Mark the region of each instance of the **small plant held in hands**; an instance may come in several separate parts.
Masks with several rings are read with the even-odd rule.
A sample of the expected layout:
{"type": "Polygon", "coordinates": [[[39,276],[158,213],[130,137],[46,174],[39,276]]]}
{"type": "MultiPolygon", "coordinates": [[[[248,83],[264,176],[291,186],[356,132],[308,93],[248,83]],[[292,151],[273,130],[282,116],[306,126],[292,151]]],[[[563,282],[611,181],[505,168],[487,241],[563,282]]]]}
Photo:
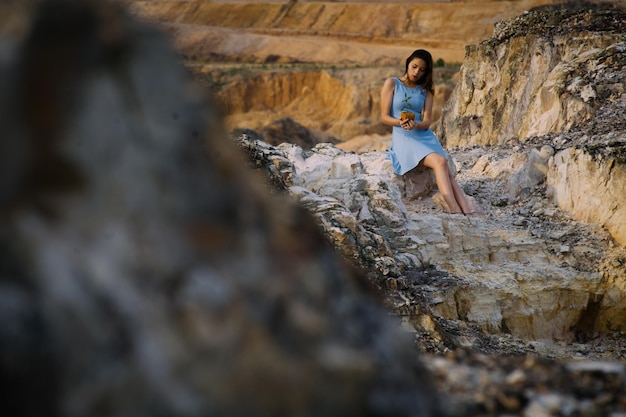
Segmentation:
{"type": "Polygon", "coordinates": [[[409,109],[412,107],[409,101],[412,97],[407,95],[406,90],[404,93],[404,99],[402,100],[403,106],[403,107],[400,113],[400,119],[404,121],[405,120],[414,120],[415,118],[415,113],[409,109]]]}

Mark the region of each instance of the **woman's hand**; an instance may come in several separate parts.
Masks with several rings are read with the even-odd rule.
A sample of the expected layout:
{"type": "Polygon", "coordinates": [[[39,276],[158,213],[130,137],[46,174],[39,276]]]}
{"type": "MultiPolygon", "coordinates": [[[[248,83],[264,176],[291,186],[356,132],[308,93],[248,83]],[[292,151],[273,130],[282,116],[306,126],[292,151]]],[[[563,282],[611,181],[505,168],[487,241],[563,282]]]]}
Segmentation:
{"type": "Polygon", "coordinates": [[[415,123],[415,121],[410,119],[406,119],[406,120],[401,121],[401,127],[406,130],[412,130],[416,128],[417,127],[417,123],[415,123]]]}

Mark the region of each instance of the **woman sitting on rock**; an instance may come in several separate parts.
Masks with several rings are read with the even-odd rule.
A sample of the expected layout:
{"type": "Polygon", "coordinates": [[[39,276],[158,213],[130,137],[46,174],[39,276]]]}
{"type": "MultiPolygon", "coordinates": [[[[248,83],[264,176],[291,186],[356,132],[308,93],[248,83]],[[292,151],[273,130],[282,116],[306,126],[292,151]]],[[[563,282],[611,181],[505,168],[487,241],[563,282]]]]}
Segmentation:
{"type": "Polygon", "coordinates": [[[393,126],[392,135],[392,144],[388,154],[392,162],[394,172],[398,175],[403,175],[416,167],[423,161],[423,165],[433,170],[438,188],[451,213],[469,214],[470,210],[464,194],[448,167],[447,154],[430,128],[434,95],[433,74],[433,62],[431,54],[427,50],[420,49],[413,52],[406,60],[405,74],[400,78],[392,77],[386,79],[381,91],[381,119],[383,123],[393,126]]]}

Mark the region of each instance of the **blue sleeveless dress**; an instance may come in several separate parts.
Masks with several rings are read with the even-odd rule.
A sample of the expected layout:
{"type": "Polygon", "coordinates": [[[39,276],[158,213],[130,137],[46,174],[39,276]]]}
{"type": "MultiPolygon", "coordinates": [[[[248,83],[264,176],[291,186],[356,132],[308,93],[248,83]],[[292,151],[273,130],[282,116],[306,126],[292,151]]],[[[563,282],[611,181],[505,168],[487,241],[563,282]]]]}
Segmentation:
{"type": "MultiPolygon", "coordinates": [[[[444,150],[435,134],[430,129],[420,130],[422,129],[406,130],[399,126],[393,126],[392,135],[392,144],[388,152],[388,159],[391,160],[394,172],[399,175],[402,175],[414,168],[429,154],[435,152],[447,158],[449,157],[444,150]]],[[[424,106],[426,97],[426,90],[420,86],[414,89],[406,87],[398,78],[394,78],[395,82],[395,88],[390,115],[395,118],[399,118],[401,110],[407,106],[403,103],[404,97],[409,97],[410,108],[407,110],[415,112],[415,121],[421,121],[424,106]]]]}

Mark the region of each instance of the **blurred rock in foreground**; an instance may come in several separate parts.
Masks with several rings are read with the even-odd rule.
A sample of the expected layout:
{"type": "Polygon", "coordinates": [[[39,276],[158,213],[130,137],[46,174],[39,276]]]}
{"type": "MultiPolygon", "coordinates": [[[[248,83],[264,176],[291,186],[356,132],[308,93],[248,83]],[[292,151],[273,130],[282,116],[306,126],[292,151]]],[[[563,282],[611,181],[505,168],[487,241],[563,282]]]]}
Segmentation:
{"type": "Polygon", "coordinates": [[[434,416],[437,403],[427,376],[405,334],[387,317],[364,281],[329,246],[307,211],[270,194],[220,129],[219,113],[197,92],[162,34],[129,19],[124,10],[109,2],[43,1],[28,36],[15,47],[4,44],[1,66],[0,216],[0,357],[1,415],[19,416],[434,416]]]}

